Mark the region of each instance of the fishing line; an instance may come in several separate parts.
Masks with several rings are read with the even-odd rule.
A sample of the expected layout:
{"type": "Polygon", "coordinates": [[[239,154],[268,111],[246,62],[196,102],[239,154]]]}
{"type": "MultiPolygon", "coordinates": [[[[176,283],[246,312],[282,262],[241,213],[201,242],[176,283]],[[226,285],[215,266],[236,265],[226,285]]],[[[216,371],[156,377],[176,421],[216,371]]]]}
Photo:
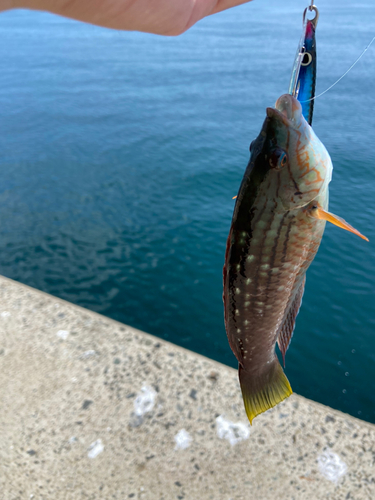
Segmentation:
{"type": "Polygon", "coordinates": [[[323,95],[331,89],[345,77],[357,63],[360,60],[371,45],[375,39],[375,35],[370,42],[365,48],[358,58],[356,60],[344,74],[335,82],[323,92],[320,94],[309,99],[305,101],[299,101],[302,102],[308,102],[314,100],[319,97],[323,95]]]}

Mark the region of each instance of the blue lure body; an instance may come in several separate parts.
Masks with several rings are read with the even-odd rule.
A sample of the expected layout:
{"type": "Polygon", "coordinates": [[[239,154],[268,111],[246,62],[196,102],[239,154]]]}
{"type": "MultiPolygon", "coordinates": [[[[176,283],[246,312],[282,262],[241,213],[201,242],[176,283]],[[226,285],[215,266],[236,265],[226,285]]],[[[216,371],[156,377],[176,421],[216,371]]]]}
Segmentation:
{"type": "Polygon", "coordinates": [[[315,27],[313,21],[307,20],[304,44],[305,50],[301,62],[300,70],[297,85],[298,93],[297,98],[302,106],[302,113],[307,122],[311,125],[312,121],[314,104],[314,100],[311,100],[315,95],[316,75],[317,67],[316,42],[315,35],[315,27]]]}
{"type": "Polygon", "coordinates": [[[291,78],[289,89],[289,94],[298,99],[302,106],[302,113],[307,122],[311,125],[313,116],[315,90],[317,66],[316,41],[315,34],[318,18],[318,10],[314,5],[315,14],[315,18],[311,20],[306,19],[306,9],[304,14],[303,31],[298,47],[291,78]]]}

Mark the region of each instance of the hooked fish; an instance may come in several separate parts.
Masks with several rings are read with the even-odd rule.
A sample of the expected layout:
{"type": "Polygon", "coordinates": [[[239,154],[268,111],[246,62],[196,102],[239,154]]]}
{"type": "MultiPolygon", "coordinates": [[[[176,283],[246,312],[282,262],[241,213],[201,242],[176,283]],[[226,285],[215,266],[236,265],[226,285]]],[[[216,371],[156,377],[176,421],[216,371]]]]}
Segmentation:
{"type": "Polygon", "coordinates": [[[267,115],[259,135],[250,146],[251,155],[237,197],[231,226],[227,242],[224,270],[224,304],[226,329],[229,343],[239,363],[239,378],[246,412],[251,424],[254,417],[274,406],[292,394],[292,389],[275,352],[275,344],[279,346],[285,366],[285,355],[290,343],[304,290],[307,270],[318,250],[327,220],[368,240],[364,236],[342,219],[328,212],[328,188],[332,173],[332,162],[327,151],[303,116],[300,102],[291,95],[285,94],[278,99],[274,108],[267,108],[267,115]]]}

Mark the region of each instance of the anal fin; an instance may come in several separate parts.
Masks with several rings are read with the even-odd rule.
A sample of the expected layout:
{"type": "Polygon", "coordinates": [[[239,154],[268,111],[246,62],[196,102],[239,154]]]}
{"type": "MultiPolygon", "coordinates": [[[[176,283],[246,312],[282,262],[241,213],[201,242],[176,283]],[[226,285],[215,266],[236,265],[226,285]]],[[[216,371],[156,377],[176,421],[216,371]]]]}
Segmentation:
{"type": "Polygon", "coordinates": [[[280,350],[282,354],[284,367],[285,367],[285,358],[286,352],[289,347],[292,337],[294,331],[296,318],[298,314],[301,305],[306,279],[306,275],[304,275],[303,279],[290,306],[280,329],[277,342],[280,350]]]}

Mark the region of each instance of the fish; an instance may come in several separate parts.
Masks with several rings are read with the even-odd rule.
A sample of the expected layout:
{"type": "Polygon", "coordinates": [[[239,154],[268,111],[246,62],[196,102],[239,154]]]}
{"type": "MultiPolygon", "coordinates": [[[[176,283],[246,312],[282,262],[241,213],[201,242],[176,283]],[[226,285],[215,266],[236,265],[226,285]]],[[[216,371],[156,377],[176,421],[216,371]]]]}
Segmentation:
{"type": "Polygon", "coordinates": [[[271,408],[292,394],[292,389],[276,354],[275,347],[277,342],[285,366],[285,356],[293,334],[296,318],[300,308],[306,281],[306,272],[318,250],[327,221],[369,240],[344,220],[328,211],[329,185],[332,175],[332,162],[328,152],[304,117],[301,105],[297,99],[289,94],[283,94],[276,102],[275,107],[266,108],[266,117],[259,135],[250,145],[250,158],[237,195],[227,243],[223,273],[224,289],[223,293],[225,326],[230,346],[239,363],[239,379],[246,413],[250,423],[258,415],[271,408]]]}
{"type": "Polygon", "coordinates": [[[311,125],[313,116],[317,66],[316,36],[315,36],[319,13],[317,8],[313,5],[313,10],[315,11],[315,15],[313,19],[307,19],[307,12],[308,8],[305,9],[303,19],[304,19],[302,36],[298,46],[291,77],[289,89],[289,93],[298,99],[302,106],[302,113],[309,125],[311,125]]]}

